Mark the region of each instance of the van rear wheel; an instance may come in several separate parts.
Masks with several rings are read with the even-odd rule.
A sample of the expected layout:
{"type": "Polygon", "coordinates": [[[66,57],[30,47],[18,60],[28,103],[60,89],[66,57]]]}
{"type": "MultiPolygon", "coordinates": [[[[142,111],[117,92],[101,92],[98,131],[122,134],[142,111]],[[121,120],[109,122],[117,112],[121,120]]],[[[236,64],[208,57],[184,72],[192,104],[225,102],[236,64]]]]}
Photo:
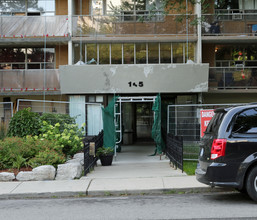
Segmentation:
{"type": "Polygon", "coordinates": [[[257,202],[257,166],[255,166],[250,172],[247,177],[246,187],[248,195],[254,200],[257,202]]]}

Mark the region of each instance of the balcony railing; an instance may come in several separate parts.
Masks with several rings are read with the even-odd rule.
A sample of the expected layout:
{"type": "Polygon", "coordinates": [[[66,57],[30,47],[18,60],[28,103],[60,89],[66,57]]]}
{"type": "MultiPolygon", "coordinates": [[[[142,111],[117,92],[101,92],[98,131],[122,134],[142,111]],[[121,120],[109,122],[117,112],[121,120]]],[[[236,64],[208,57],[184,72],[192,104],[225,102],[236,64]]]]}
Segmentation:
{"type": "Polygon", "coordinates": [[[210,90],[217,89],[257,89],[257,67],[231,67],[227,68],[211,67],[209,70],[209,88],[210,90]]]}
{"type": "Polygon", "coordinates": [[[239,35],[256,36],[257,30],[257,13],[232,13],[230,14],[222,14],[202,15],[202,35],[206,35],[208,36],[212,35],[216,36],[231,35],[239,35]]]}
{"type": "Polygon", "coordinates": [[[45,91],[43,90],[50,91],[56,91],[60,90],[59,75],[59,70],[55,69],[51,69],[43,70],[33,69],[35,70],[0,70],[0,92],[19,91],[45,91]]]}
{"type": "Polygon", "coordinates": [[[158,13],[154,14],[145,13],[139,14],[130,14],[122,13],[118,15],[94,16],[73,16],[73,36],[77,37],[82,36],[112,36],[119,35],[117,36],[139,35],[143,36],[150,35],[162,35],[167,36],[174,35],[196,35],[197,31],[197,26],[193,24],[196,19],[196,15],[188,15],[187,20],[185,15],[166,15],[158,13]]]}
{"type": "Polygon", "coordinates": [[[1,38],[16,38],[37,37],[62,37],[67,36],[68,32],[68,16],[0,16],[0,34],[1,38]]]}

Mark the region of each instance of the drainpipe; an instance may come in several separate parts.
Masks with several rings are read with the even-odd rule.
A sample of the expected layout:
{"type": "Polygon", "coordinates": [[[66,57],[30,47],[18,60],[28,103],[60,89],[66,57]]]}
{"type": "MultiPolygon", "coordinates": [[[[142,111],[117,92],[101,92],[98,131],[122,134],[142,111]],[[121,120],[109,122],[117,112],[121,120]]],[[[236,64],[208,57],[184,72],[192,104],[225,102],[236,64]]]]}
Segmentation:
{"type": "Polygon", "coordinates": [[[195,9],[197,17],[197,34],[198,38],[197,43],[197,50],[196,61],[198,64],[202,63],[202,39],[201,22],[201,1],[198,1],[196,4],[195,9]]]}
{"type": "Polygon", "coordinates": [[[72,23],[73,7],[73,0],[68,0],[68,31],[70,35],[70,40],[68,42],[68,65],[72,65],[73,56],[72,39],[72,23]]]}

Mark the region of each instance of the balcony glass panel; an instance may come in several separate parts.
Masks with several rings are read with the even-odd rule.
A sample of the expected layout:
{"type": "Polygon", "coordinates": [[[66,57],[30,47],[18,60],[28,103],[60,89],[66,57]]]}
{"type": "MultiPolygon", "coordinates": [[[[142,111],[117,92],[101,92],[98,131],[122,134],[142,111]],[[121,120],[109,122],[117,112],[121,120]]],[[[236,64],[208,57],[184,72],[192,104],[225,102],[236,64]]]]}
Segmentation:
{"type": "Polygon", "coordinates": [[[1,89],[5,89],[5,91],[11,91],[9,90],[15,91],[15,90],[19,91],[24,90],[22,91],[39,90],[43,90],[43,88],[46,88],[50,90],[58,90],[60,89],[59,78],[59,74],[58,70],[52,69],[50,70],[0,70],[0,78],[2,79],[0,82],[0,87],[1,89]]]}
{"type": "Polygon", "coordinates": [[[215,67],[217,68],[210,68],[209,73],[209,88],[212,89],[257,89],[257,69],[256,67],[242,68],[235,67],[223,68],[219,68],[215,67]]]}
{"type": "Polygon", "coordinates": [[[47,37],[62,37],[67,36],[68,32],[68,21],[67,16],[43,16],[45,17],[39,16],[2,16],[0,20],[0,33],[1,37],[16,38],[25,38],[38,37],[38,36],[42,37],[46,36],[47,37]]]}
{"type": "Polygon", "coordinates": [[[109,35],[113,36],[114,35],[124,36],[133,34],[134,35],[140,34],[141,35],[150,35],[154,34],[161,35],[186,35],[187,33],[190,35],[196,35],[197,31],[196,32],[197,26],[190,23],[197,17],[194,15],[189,15],[189,24],[187,29],[186,19],[182,19],[182,21],[178,23],[177,19],[179,15],[160,15],[156,12],[147,14],[147,13],[143,11],[141,15],[135,14],[121,14],[90,16],[73,16],[73,36],[82,36],[109,35]]]}

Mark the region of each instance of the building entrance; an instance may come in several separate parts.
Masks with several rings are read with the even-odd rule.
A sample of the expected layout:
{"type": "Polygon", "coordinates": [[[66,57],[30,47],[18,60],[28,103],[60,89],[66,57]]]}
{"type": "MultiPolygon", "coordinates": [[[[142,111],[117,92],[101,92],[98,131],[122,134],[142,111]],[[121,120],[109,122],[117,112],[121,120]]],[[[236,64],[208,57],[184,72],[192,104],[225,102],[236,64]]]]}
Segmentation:
{"type": "Polygon", "coordinates": [[[121,145],[131,145],[140,143],[145,142],[151,143],[153,146],[154,142],[151,136],[151,133],[154,120],[154,112],[152,111],[152,107],[155,100],[156,96],[147,97],[119,97],[116,102],[115,114],[116,122],[117,141],[116,144],[120,146],[121,145]]]}

